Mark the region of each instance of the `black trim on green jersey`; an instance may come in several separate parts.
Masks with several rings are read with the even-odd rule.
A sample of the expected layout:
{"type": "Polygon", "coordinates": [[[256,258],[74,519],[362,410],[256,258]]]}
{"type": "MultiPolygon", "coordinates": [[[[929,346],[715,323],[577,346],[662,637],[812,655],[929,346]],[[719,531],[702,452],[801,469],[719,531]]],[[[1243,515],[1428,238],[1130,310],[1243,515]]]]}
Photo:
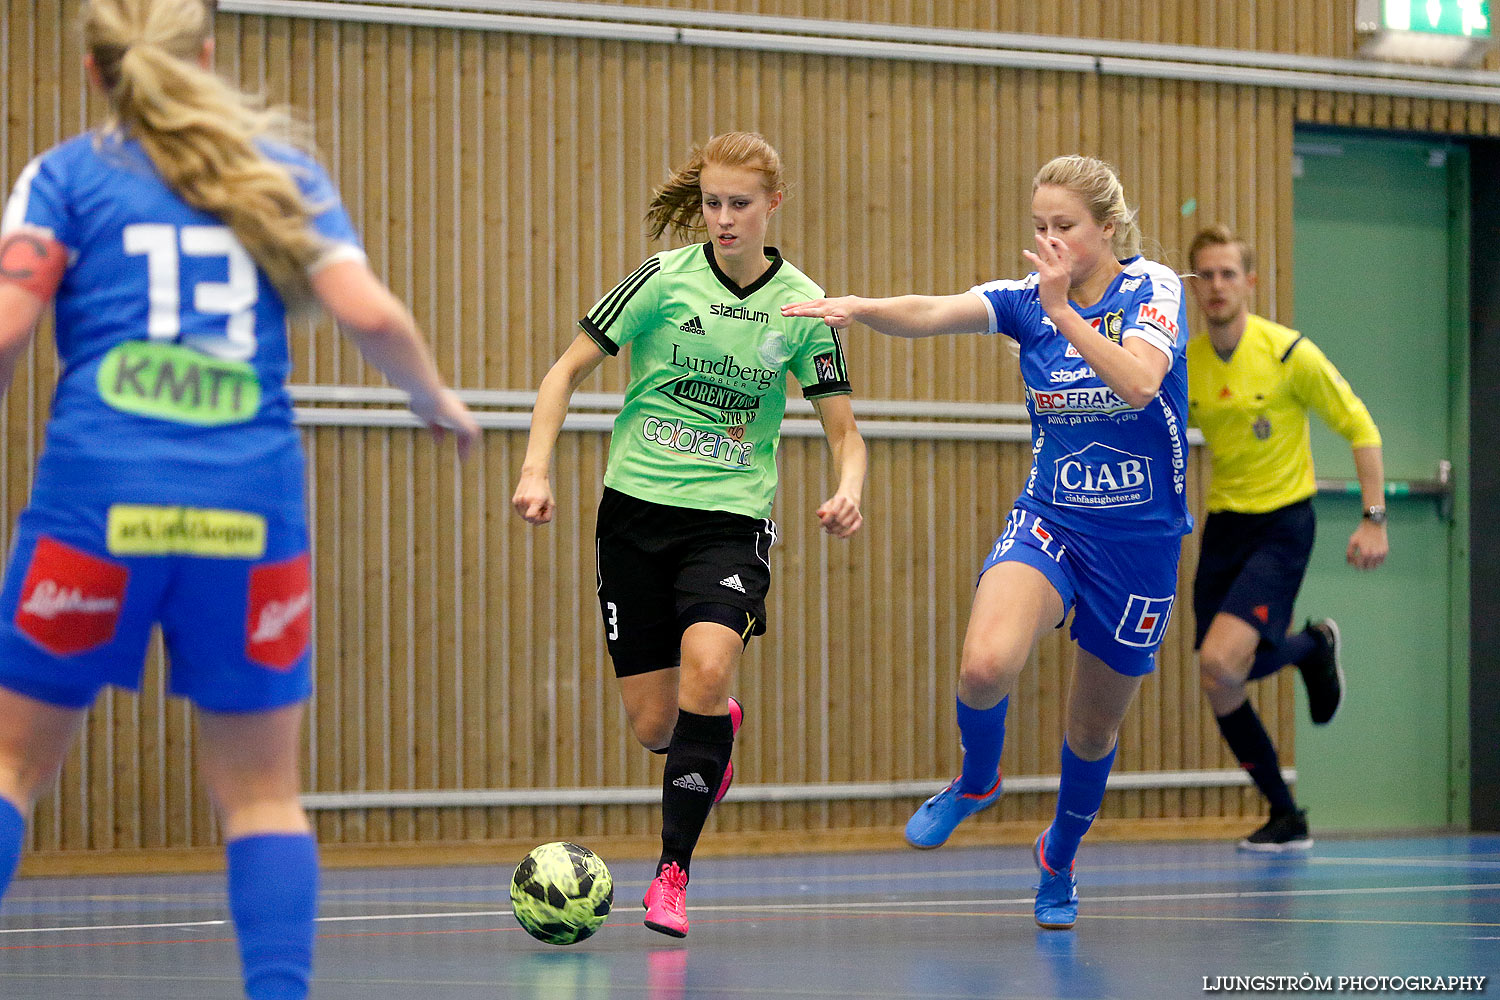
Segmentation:
{"type": "Polygon", "coordinates": [[[749,286],[742,288],[726,275],[718,266],[711,243],[702,244],[712,273],[725,288],[741,300],[747,298],[771,281],[782,265],[783,261],[778,248],[768,246],[764,248],[765,255],[770,262],[768,269],[755,281],[749,286]]]}
{"type": "Polygon", "coordinates": [[[1299,334],[1297,338],[1290,344],[1280,358],[1280,363],[1286,363],[1290,355],[1301,342],[1305,339],[1305,335],[1299,334]]]}
{"type": "Polygon", "coordinates": [[[852,394],[851,382],[845,381],[839,382],[826,382],[807,388],[803,390],[804,398],[812,399],[835,395],[852,394]]]}
{"type": "Polygon", "coordinates": [[[616,322],[630,300],[661,268],[661,261],[654,255],[623,280],[590,311],[578,324],[602,350],[611,356],[618,355],[619,345],[605,332],[616,322]]]}
{"type": "Polygon", "coordinates": [[[602,351],[609,356],[617,356],[619,351],[619,345],[596,327],[586,315],[578,321],[578,325],[602,351]]]}

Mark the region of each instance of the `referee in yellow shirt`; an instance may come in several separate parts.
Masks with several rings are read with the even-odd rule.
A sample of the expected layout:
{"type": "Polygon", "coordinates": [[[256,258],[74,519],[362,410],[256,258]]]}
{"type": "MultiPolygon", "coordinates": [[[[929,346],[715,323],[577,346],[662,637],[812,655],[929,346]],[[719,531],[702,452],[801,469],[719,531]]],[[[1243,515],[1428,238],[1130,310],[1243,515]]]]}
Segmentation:
{"type": "Polygon", "coordinates": [[[1252,249],[1222,225],[1200,231],[1190,246],[1190,286],[1207,322],[1207,331],[1192,337],[1187,347],[1189,422],[1201,429],[1210,450],[1212,477],[1193,596],[1201,682],[1223,736],[1270,805],[1270,820],[1240,843],[1242,850],[1273,852],[1306,850],[1312,843],[1306,819],[1281,776],[1276,750],[1247,697],[1246,684],[1295,663],[1305,681],[1313,723],[1326,724],[1338,709],[1343,687],[1337,625],[1329,618],[1288,635],[1292,611],[1314,545],[1314,480],[1308,412],[1313,411],[1352,446],[1365,512],[1347,547],[1347,562],[1363,571],[1379,567],[1388,552],[1381,437],[1366,408],[1325,355],[1306,336],[1248,312],[1256,281],[1252,249]]]}

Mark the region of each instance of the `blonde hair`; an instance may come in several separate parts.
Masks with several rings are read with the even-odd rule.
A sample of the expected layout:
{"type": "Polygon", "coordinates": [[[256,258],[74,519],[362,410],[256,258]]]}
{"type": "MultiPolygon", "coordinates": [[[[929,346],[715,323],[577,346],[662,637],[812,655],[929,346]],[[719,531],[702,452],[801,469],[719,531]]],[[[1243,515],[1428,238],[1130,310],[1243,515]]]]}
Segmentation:
{"type": "Polygon", "coordinates": [[[737,131],[716,135],[703,145],[694,147],[687,163],[675,170],[669,178],[654,194],[645,217],[649,236],[655,240],[668,229],[683,236],[703,231],[701,171],[706,164],[751,169],[761,174],[765,190],[771,193],[784,192],[786,188],[780,155],[759,133],[737,131]]]}
{"type": "Polygon", "coordinates": [[[1247,242],[1236,236],[1225,224],[1214,224],[1198,232],[1189,246],[1189,268],[1196,271],[1196,257],[1201,250],[1214,246],[1235,246],[1240,249],[1243,270],[1245,274],[1255,271],[1254,250],[1247,242]]]}
{"type": "Polygon", "coordinates": [[[1100,159],[1078,155],[1066,155],[1054,158],[1043,166],[1034,177],[1033,195],[1040,186],[1051,185],[1062,187],[1078,195],[1098,225],[1113,223],[1115,227],[1111,242],[1113,254],[1123,260],[1141,253],[1142,236],[1137,220],[1138,213],[1128,207],[1123,187],[1113,167],[1100,159]]]}
{"type": "Polygon", "coordinates": [[[255,142],[262,137],[290,138],[294,128],[286,112],[268,110],[198,63],[205,42],[211,37],[215,0],[89,0],[83,15],[83,39],[103,82],[111,112],[107,125],[138,141],[168,185],[189,205],[221,218],[274,285],[289,308],[298,309],[313,300],[307,269],[324,253],[325,245],[310,227],[311,210],[287,168],[269,159],[255,142]]]}

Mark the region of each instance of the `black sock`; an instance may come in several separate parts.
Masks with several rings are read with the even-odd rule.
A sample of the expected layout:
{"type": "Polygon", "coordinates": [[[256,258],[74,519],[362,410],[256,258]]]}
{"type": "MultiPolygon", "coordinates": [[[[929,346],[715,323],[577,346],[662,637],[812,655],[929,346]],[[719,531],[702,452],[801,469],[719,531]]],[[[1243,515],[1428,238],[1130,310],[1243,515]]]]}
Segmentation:
{"type": "Polygon", "coordinates": [[[663,819],[662,834],[663,849],[657,870],[674,861],[686,873],[689,869],[691,857],[713,804],[713,800],[730,759],[734,734],[729,714],[706,716],[680,710],[666,758],[662,802],[663,819]]]}
{"type": "Polygon", "coordinates": [[[1275,749],[1259,718],[1247,700],[1237,710],[1216,719],[1223,736],[1238,760],[1270,804],[1273,815],[1296,811],[1296,806],[1291,794],[1280,773],[1279,762],[1275,749]]]}
{"type": "Polygon", "coordinates": [[[1275,673],[1287,665],[1297,663],[1312,653],[1317,647],[1318,640],[1304,630],[1284,637],[1282,641],[1274,645],[1262,645],[1258,650],[1247,680],[1257,680],[1275,673]]]}

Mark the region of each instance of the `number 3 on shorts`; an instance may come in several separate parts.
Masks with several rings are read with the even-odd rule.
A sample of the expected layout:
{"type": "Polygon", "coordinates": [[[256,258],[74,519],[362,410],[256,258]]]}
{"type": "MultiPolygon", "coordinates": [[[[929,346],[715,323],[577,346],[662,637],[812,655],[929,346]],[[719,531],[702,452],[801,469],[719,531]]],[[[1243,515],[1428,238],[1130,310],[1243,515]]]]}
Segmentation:
{"type": "Polygon", "coordinates": [[[619,639],[618,618],[618,612],[617,605],[613,602],[604,602],[608,613],[607,622],[608,629],[607,638],[612,641],[619,639]]]}

